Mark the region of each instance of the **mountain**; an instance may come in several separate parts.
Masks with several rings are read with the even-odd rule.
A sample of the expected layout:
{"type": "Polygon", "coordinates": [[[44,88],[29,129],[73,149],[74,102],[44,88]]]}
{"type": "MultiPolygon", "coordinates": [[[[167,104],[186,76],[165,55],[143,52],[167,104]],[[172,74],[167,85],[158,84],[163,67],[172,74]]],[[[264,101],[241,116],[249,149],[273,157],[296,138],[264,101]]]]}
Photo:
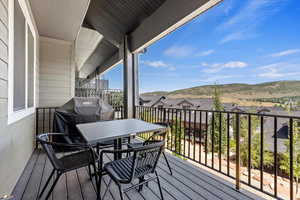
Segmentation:
{"type": "MultiPolygon", "coordinates": [[[[296,97],[300,96],[300,81],[278,81],[274,82],[269,82],[257,84],[241,84],[237,83],[229,84],[222,84],[218,86],[221,92],[223,98],[227,98],[232,99],[232,101],[237,100],[251,100],[260,99],[267,98],[265,99],[288,97],[296,97]]],[[[160,96],[164,95],[170,98],[209,98],[211,97],[216,86],[214,85],[206,85],[204,86],[200,86],[189,88],[177,90],[169,92],[162,91],[152,92],[141,94],[144,96],[160,96]]]]}

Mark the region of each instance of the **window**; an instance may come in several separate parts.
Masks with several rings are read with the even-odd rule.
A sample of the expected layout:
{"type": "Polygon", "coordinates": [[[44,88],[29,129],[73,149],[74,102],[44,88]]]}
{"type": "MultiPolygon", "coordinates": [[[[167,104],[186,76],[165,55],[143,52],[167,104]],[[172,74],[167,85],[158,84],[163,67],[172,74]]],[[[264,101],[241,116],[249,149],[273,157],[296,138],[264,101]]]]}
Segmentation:
{"type": "Polygon", "coordinates": [[[182,105],[183,109],[186,110],[191,108],[191,106],[189,105],[182,105]]]}
{"type": "Polygon", "coordinates": [[[159,105],[157,106],[159,110],[162,110],[163,109],[163,105],[159,105]]]}
{"type": "Polygon", "coordinates": [[[27,28],[27,45],[28,43],[27,50],[27,107],[29,108],[34,106],[34,37],[28,25],[27,28]]]}
{"type": "Polygon", "coordinates": [[[35,41],[33,23],[26,5],[23,1],[13,0],[9,2],[9,67],[8,90],[8,124],[12,123],[30,114],[34,113],[35,100],[35,53],[36,55],[35,46],[35,41]]]}
{"type": "Polygon", "coordinates": [[[14,67],[13,86],[13,111],[18,111],[24,109],[25,109],[25,85],[26,87],[25,78],[25,71],[26,73],[25,64],[25,44],[25,30],[26,25],[25,22],[25,18],[22,11],[20,6],[17,0],[15,0],[14,9],[14,48],[14,64],[13,69],[14,67]]]}

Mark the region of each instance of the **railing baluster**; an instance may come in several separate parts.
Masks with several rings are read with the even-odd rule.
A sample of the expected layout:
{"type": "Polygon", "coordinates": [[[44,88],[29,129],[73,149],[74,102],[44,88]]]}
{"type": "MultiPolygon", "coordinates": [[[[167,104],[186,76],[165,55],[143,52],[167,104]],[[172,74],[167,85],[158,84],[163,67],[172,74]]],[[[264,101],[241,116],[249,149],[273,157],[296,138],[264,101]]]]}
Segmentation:
{"type": "Polygon", "coordinates": [[[263,190],[263,166],[264,150],[264,118],[262,115],[260,120],[261,124],[260,123],[261,130],[260,145],[260,189],[263,190]]]}
{"type": "Polygon", "coordinates": [[[50,133],[51,131],[52,133],[51,128],[51,123],[52,119],[51,121],[51,116],[52,112],[51,114],[51,108],[48,109],[49,115],[49,128],[48,128],[50,133]]]}
{"type": "Polygon", "coordinates": [[[251,185],[251,130],[252,126],[251,121],[251,116],[249,113],[248,118],[248,184],[251,185]]]}
{"type": "Polygon", "coordinates": [[[208,113],[206,110],[206,117],[205,121],[206,119],[205,124],[206,128],[205,133],[206,131],[205,136],[205,164],[207,167],[207,152],[208,154],[207,149],[208,151],[207,146],[208,140],[207,142],[208,138],[208,113]]]}
{"type": "Polygon", "coordinates": [[[221,173],[221,153],[222,143],[221,145],[222,139],[222,114],[220,111],[219,118],[219,170],[221,173]]]}
{"type": "Polygon", "coordinates": [[[202,111],[200,111],[199,124],[199,162],[202,163],[202,111]]]}
{"type": "Polygon", "coordinates": [[[227,113],[227,173],[229,177],[230,175],[230,113],[227,113]]]}
{"type": "Polygon", "coordinates": [[[174,124],[174,109],[171,109],[171,123],[170,121],[171,129],[171,152],[174,148],[173,145],[173,141],[174,133],[173,135],[174,131],[174,126],[173,128],[174,124]]]}
{"type": "Polygon", "coordinates": [[[211,131],[211,145],[212,151],[211,149],[212,153],[212,167],[214,170],[214,140],[215,124],[215,114],[216,113],[212,112],[212,121],[211,128],[212,126],[211,131]]]}
{"type": "MultiPolygon", "coordinates": [[[[167,109],[167,121],[166,119],[167,124],[169,127],[168,126],[168,131],[170,131],[170,111],[171,110],[167,109]]],[[[167,133],[168,135],[167,139],[168,149],[170,149],[170,143],[171,145],[170,141],[171,143],[171,137],[170,132],[167,133]]]]}
{"type": "Polygon", "coordinates": [[[154,121],[155,123],[158,122],[159,113],[158,112],[158,108],[156,107],[154,107],[154,111],[155,115],[154,121]]]}
{"type": "Polygon", "coordinates": [[[277,117],[274,117],[274,194],[276,198],[277,196],[277,117]]]}
{"type": "Polygon", "coordinates": [[[180,133],[179,138],[179,154],[182,155],[181,149],[182,151],[181,147],[182,149],[181,145],[182,139],[182,131],[181,133],[182,129],[182,113],[180,110],[179,117],[179,124],[180,128],[179,129],[180,133]]]}
{"type": "Polygon", "coordinates": [[[236,189],[239,190],[240,188],[240,116],[237,112],[236,117],[236,189]]]}
{"type": "MultiPolygon", "coordinates": [[[[38,127],[39,124],[39,120],[38,122],[39,118],[39,108],[36,108],[36,137],[39,133],[39,125],[38,127]]],[[[38,143],[36,139],[36,149],[38,147],[38,143]]]]}
{"type": "Polygon", "coordinates": [[[289,140],[290,156],[289,154],[290,158],[290,199],[293,200],[294,198],[294,188],[293,184],[294,174],[294,170],[293,166],[294,162],[293,159],[294,161],[293,144],[293,118],[290,118],[290,123],[289,121],[290,125],[289,125],[290,127],[289,132],[290,142],[289,140]]]}
{"type": "Polygon", "coordinates": [[[196,127],[197,129],[196,125],[197,117],[196,119],[197,113],[197,111],[195,110],[193,111],[194,115],[194,120],[193,135],[193,158],[195,161],[196,157],[195,155],[196,151],[196,127]]]}
{"type": "Polygon", "coordinates": [[[175,124],[175,152],[178,154],[180,154],[179,150],[178,141],[178,116],[177,109],[175,109],[175,115],[176,113],[175,117],[175,121],[176,119],[175,124]]]}
{"type": "Polygon", "coordinates": [[[43,108],[43,119],[42,117],[43,121],[43,124],[42,122],[43,126],[42,125],[43,129],[42,127],[43,133],[45,133],[45,108],[43,108]]]}
{"type": "Polygon", "coordinates": [[[184,144],[183,142],[184,147],[184,151],[183,152],[185,153],[183,153],[185,157],[186,153],[186,109],[184,109],[184,114],[183,129],[184,133],[183,136],[183,140],[184,144]]]}
{"type": "Polygon", "coordinates": [[[189,125],[188,136],[189,140],[188,145],[188,157],[192,156],[190,154],[190,150],[191,138],[191,134],[190,136],[191,132],[191,110],[190,109],[188,110],[189,114],[189,125]]]}

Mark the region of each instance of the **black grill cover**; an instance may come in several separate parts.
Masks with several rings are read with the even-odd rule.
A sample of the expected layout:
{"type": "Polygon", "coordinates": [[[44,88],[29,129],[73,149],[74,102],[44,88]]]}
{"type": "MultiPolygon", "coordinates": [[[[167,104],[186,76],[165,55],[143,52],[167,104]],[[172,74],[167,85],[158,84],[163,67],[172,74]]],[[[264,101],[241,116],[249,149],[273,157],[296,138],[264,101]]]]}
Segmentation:
{"type": "Polygon", "coordinates": [[[67,137],[66,138],[67,141],[59,141],[62,142],[71,142],[69,143],[78,142],[84,142],[81,136],[76,127],[77,124],[82,123],[86,123],[99,121],[106,120],[114,120],[114,111],[112,107],[108,104],[104,103],[100,98],[90,97],[75,97],[54,112],[54,132],[61,133],[65,133],[67,137]]]}

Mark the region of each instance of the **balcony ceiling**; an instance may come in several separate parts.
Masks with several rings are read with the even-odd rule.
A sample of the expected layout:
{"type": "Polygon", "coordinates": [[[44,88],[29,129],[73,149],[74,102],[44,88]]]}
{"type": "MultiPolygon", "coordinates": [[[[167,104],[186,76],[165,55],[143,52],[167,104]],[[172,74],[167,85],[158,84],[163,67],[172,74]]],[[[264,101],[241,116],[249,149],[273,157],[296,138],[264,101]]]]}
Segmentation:
{"type": "Polygon", "coordinates": [[[223,0],[191,0],[183,2],[182,0],[133,0],[129,1],[119,0],[91,0],[88,10],[83,23],[84,27],[98,31],[104,38],[98,45],[99,46],[93,53],[80,70],[80,76],[84,78],[96,71],[101,74],[103,72],[121,62],[121,58],[119,54],[119,49],[125,35],[129,35],[129,48],[131,52],[137,53],[171,32],[175,30],[195,17],[206,11],[223,0]],[[105,53],[108,57],[103,56],[105,53]],[[107,43],[104,45],[100,43],[107,43]]]}
{"type": "Polygon", "coordinates": [[[69,41],[73,41],[75,40],[81,26],[89,4],[90,0],[81,0],[77,1],[71,0],[31,0],[30,2],[33,14],[37,24],[38,30],[40,35],[52,38],[69,41]]]}
{"type": "MultiPolygon", "coordinates": [[[[91,74],[96,68],[100,63],[104,63],[105,62],[107,58],[111,58],[112,57],[116,54],[118,55],[118,48],[116,47],[105,39],[102,39],[98,44],[93,54],[91,54],[89,58],[79,72],[79,77],[84,78],[91,74]]],[[[120,57],[116,56],[118,57],[114,60],[116,60],[120,57]]]]}
{"type": "Polygon", "coordinates": [[[92,73],[98,67],[102,72],[119,62],[122,59],[117,55],[124,35],[129,33],[140,25],[144,19],[148,17],[167,0],[140,0],[128,1],[116,0],[112,1],[108,0],[91,0],[83,25],[86,28],[98,31],[104,38],[98,45],[96,49],[80,70],[79,77],[85,77],[92,73]],[[109,56],[107,58],[103,55],[109,56]]]}
{"type": "Polygon", "coordinates": [[[129,33],[139,26],[141,23],[163,4],[167,0],[136,0],[132,1],[116,0],[113,1],[109,0],[91,0],[91,2],[86,16],[84,22],[84,26],[94,29],[98,31],[109,41],[116,46],[120,45],[124,35],[129,33]]]}

